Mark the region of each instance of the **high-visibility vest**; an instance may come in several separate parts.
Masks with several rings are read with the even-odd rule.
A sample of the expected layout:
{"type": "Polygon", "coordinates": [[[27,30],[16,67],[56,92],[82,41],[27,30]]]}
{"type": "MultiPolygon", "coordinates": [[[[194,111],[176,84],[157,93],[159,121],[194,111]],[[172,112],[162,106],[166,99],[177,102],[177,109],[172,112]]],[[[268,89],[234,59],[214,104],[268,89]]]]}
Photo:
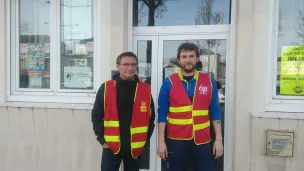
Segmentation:
{"type": "MultiPolygon", "coordinates": [[[[151,103],[151,86],[145,83],[139,82],[138,81],[135,94],[131,126],[130,130],[131,134],[131,153],[133,158],[137,158],[142,152],[144,146],[146,142],[149,123],[151,115],[150,103],[151,103]]],[[[104,98],[104,134],[105,140],[113,152],[114,154],[118,154],[120,150],[120,133],[118,112],[117,105],[117,98],[116,81],[110,80],[105,83],[104,98]]]]}
{"type": "Polygon", "coordinates": [[[167,130],[168,137],[172,139],[181,140],[189,140],[194,138],[194,141],[196,145],[208,143],[211,140],[210,133],[210,122],[209,107],[212,97],[212,86],[211,82],[210,75],[206,73],[197,73],[198,75],[193,100],[193,102],[190,100],[182,84],[181,77],[177,73],[170,76],[169,78],[172,84],[172,87],[169,94],[169,98],[170,104],[168,117],[167,130]]]}

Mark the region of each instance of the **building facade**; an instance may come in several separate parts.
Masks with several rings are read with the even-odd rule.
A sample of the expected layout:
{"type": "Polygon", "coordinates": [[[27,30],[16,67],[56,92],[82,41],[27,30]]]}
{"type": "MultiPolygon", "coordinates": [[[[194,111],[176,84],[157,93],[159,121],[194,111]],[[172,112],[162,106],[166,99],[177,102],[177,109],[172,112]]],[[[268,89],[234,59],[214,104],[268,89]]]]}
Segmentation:
{"type": "MultiPolygon", "coordinates": [[[[304,91],[304,35],[304,0],[178,0],[51,0],[47,1],[29,0],[0,0],[0,66],[0,171],[29,170],[45,171],[52,170],[95,171],[100,170],[102,147],[97,141],[92,129],[91,118],[91,110],[99,86],[117,72],[116,65],[116,57],[123,51],[133,51],[138,55],[139,61],[138,74],[142,80],[152,85],[153,97],[157,103],[159,89],[164,78],[178,70],[178,65],[175,60],[178,46],[184,42],[194,42],[200,47],[201,72],[211,72],[219,85],[219,99],[222,111],[224,143],[224,156],[216,162],[217,171],[299,171],[304,169],[304,91]]],[[[166,171],[166,163],[156,156],[157,142],[157,130],[155,130],[150,143],[145,150],[141,162],[142,171],[166,171]]]]}

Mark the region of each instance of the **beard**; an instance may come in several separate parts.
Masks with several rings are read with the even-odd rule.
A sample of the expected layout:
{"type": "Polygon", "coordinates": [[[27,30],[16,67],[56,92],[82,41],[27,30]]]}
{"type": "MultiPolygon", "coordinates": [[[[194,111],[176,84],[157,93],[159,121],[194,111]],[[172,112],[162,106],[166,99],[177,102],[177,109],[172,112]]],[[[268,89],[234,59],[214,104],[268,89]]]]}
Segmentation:
{"type": "Polygon", "coordinates": [[[194,64],[184,64],[186,65],[181,65],[182,70],[186,72],[186,73],[190,73],[194,71],[196,67],[194,64]]]}

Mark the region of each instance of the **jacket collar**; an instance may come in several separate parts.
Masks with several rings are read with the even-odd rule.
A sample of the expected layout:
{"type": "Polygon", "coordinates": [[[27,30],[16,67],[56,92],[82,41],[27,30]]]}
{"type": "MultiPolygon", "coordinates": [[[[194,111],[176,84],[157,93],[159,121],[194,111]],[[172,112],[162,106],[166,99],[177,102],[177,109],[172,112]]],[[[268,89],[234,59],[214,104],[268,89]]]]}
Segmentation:
{"type": "MultiPolygon", "coordinates": [[[[196,80],[198,80],[198,77],[199,73],[196,69],[195,71],[193,79],[194,78],[196,80]]],[[[181,71],[178,71],[178,74],[179,76],[182,81],[187,81],[183,79],[183,76],[181,71]]]]}
{"type": "MultiPolygon", "coordinates": [[[[112,78],[113,80],[120,81],[122,80],[120,76],[120,73],[115,74],[112,78]]],[[[139,82],[139,79],[137,75],[135,73],[135,79],[134,80],[130,80],[130,81],[134,81],[139,82]]]]}

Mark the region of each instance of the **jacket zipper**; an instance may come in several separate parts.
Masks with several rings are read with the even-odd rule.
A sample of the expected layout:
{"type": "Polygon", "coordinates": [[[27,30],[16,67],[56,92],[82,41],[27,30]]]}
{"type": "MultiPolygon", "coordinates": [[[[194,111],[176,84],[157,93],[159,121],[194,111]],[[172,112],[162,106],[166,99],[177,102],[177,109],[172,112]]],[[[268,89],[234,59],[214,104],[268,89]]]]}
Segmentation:
{"type": "Polygon", "coordinates": [[[187,92],[189,92],[189,83],[187,81],[187,92]]]}

